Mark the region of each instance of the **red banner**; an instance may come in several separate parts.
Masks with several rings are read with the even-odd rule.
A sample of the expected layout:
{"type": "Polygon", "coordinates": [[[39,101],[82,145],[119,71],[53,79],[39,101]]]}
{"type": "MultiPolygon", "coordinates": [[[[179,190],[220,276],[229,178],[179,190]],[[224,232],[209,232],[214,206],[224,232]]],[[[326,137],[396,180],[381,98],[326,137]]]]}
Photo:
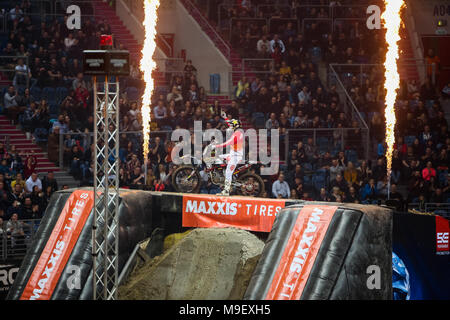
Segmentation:
{"type": "Polygon", "coordinates": [[[215,196],[193,195],[183,195],[183,204],[182,223],[183,227],[200,227],[211,228],[234,227],[247,230],[259,232],[270,232],[276,216],[285,205],[285,200],[252,198],[248,197],[227,197],[215,196]]]}
{"type": "Polygon", "coordinates": [[[331,220],[338,206],[305,205],[301,210],[298,215],[297,219],[286,246],[266,297],[267,300],[299,300],[307,281],[318,252],[331,220]]]}
{"type": "Polygon", "coordinates": [[[45,247],[21,296],[21,300],[49,300],[69,258],[94,204],[94,193],[90,191],[77,190],[72,193],[68,199],[49,238],[45,247]]]}
{"type": "Polygon", "coordinates": [[[445,255],[450,253],[449,238],[450,228],[449,224],[449,220],[448,220],[443,217],[436,215],[436,253],[439,255],[445,255]]]}

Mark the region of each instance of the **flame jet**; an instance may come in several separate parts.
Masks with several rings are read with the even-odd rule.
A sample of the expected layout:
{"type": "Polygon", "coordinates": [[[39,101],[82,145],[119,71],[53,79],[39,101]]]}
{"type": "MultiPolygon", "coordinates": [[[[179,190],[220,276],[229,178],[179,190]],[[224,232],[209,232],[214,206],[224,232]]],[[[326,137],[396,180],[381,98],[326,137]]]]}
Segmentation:
{"type": "Polygon", "coordinates": [[[395,138],[395,134],[394,130],[396,122],[395,108],[395,104],[397,96],[397,92],[400,86],[400,76],[398,72],[397,60],[399,59],[399,50],[398,43],[400,40],[400,28],[402,23],[401,16],[401,10],[405,4],[403,0],[385,0],[385,10],[381,17],[384,22],[384,25],[386,29],[386,42],[388,46],[388,50],[386,54],[386,58],[384,63],[385,73],[385,80],[384,87],[386,91],[385,105],[386,131],[386,138],[387,148],[386,152],[388,181],[390,186],[390,181],[392,165],[392,157],[395,138]]]}
{"type": "Polygon", "coordinates": [[[154,88],[154,80],[152,76],[152,72],[156,67],[156,62],[152,59],[156,48],[156,26],[158,18],[157,11],[160,3],[159,0],[144,0],[144,7],[145,17],[143,22],[145,30],[145,37],[140,64],[140,70],[144,73],[145,89],[142,99],[142,106],[141,110],[143,125],[143,136],[144,138],[143,147],[145,168],[147,165],[149,146],[151,111],[150,107],[151,105],[151,99],[154,88]]]}

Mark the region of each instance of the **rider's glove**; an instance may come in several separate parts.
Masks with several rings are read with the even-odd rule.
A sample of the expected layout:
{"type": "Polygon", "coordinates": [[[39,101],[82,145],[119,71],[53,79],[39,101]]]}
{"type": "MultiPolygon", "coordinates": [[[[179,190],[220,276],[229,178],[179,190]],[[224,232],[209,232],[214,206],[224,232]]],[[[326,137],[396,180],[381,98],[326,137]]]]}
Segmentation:
{"type": "Polygon", "coordinates": [[[211,148],[213,151],[216,147],[216,145],[212,144],[211,147],[211,148]]]}

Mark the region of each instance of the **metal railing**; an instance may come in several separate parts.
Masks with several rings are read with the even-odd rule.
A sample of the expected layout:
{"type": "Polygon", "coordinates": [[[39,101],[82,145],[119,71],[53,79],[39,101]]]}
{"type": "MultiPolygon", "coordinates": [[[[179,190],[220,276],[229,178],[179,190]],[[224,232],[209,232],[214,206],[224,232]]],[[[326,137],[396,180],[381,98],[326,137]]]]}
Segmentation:
{"type": "Polygon", "coordinates": [[[292,6],[285,5],[271,4],[259,4],[257,5],[256,6],[256,16],[259,16],[262,8],[269,8],[269,11],[274,12],[274,10],[273,9],[282,11],[283,9],[284,13],[289,13],[290,16],[294,15],[293,14],[292,6]],[[271,7],[272,9],[272,10],[270,9],[271,7]]]}
{"type": "MultiPolygon", "coordinates": [[[[5,56],[1,55],[0,58],[0,73],[4,73],[16,88],[20,88],[22,90],[26,89],[30,87],[30,79],[29,72],[31,71],[29,65],[29,56],[5,56]],[[20,58],[24,61],[24,66],[26,66],[27,70],[25,75],[17,74],[16,69],[17,63],[20,58]],[[19,81],[21,76],[23,76],[23,80],[19,81]]],[[[1,98],[0,106],[4,104],[4,100],[1,98]]],[[[21,94],[24,92],[20,92],[21,94]]]]}
{"type": "Polygon", "coordinates": [[[167,58],[161,59],[157,58],[153,60],[157,63],[159,73],[160,72],[179,72],[183,73],[184,71],[185,63],[183,59],[179,58],[167,58]]]}
{"type": "Polygon", "coordinates": [[[267,25],[268,21],[268,19],[260,18],[234,18],[234,17],[229,20],[229,35],[230,43],[232,40],[233,30],[233,26],[238,22],[243,22],[249,24],[254,23],[258,23],[261,25],[267,25]]]}
{"type": "Polygon", "coordinates": [[[274,63],[274,59],[257,59],[245,58],[247,59],[242,59],[241,70],[235,70],[229,73],[229,97],[235,97],[236,88],[239,81],[244,76],[246,76],[249,83],[250,83],[254,80],[252,79],[257,77],[264,81],[269,79],[270,76],[275,74],[274,63]]]}
{"type": "Polygon", "coordinates": [[[7,221],[3,221],[3,226],[0,226],[0,260],[5,261],[9,259],[20,259],[24,257],[36,233],[40,224],[41,219],[36,219],[32,220],[17,220],[13,227],[11,220],[7,221]]]}
{"type": "MultiPolygon", "coordinates": [[[[83,147],[83,151],[88,150],[94,141],[94,132],[85,133],[87,132],[71,132],[73,131],[58,135],[58,162],[60,168],[71,168],[71,161],[70,157],[71,148],[79,142],[79,146],[83,147]]],[[[134,151],[139,154],[138,150],[142,146],[143,140],[142,131],[120,131],[119,134],[120,139],[119,150],[128,148],[125,144],[131,141],[133,144],[134,151]]],[[[172,130],[159,130],[151,132],[151,138],[152,142],[155,137],[160,137],[162,141],[170,141],[172,130]]],[[[85,164],[90,164],[90,159],[82,159],[80,164],[87,165],[85,164]]],[[[122,156],[119,153],[119,158],[122,156]]]]}
{"type": "MultiPolygon", "coordinates": [[[[361,87],[365,80],[369,78],[373,68],[380,70],[380,72],[384,73],[384,66],[381,64],[362,64],[354,63],[342,64],[332,63],[330,65],[331,75],[333,75],[333,70],[337,74],[341,76],[344,84],[348,84],[352,77],[357,77],[361,87]]],[[[407,67],[417,68],[417,72],[426,74],[429,67],[432,71],[431,74],[432,82],[436,77],[436,66],[434,65],[427,64],[425,60],[419,59],[402,59],[398,64],[399,71],[402,71],[402,68],[407,67]]]]}
{"type": "Polygon", "coordinates": [[[300,28],[300,21],[299,19],[291,18],[271,18],[269,19],[268,20],[268,29],[270,33],[274,33],[275,34],[279,32],[280,31],[276,29],[277,26],[278,28],[281,23],[283,25],[288,23],[292,23],[295,27],[297,33],[299,32],[300,28]]]}
{"type": "Polygon", "coordinates": [[[156,40],[157,44],[164,53],[169,57],[173,57],[173,49],[163,36],[161,34],[157,33],[156,36],[156,40]]]}
{"type": "Polygon", "coordinates": [[[302,29],[302,34],[305,34],[305,31],[308,26],[307,24],[309,23],[310,24],[315,23],[322,24],[326,23],[329,24],[329,32],[331,33],[333,30],[333,19],[329,18],[306,18],[302,20],[302,24],[301,31],[302,29]]]}
{"type": "Polygon", "coordinates": [[[11,145],[10,141],[11,137],[9,134],[0,134],[0,142],[2,142],[4,146],[7,149],[5,150],[10,150],[10,145],[11,145]]]}
{"type": "Polygon", "coordinates": [[[267,72],[275,72],[275,70],[274,59],[263,59],[245,58],[243,59],[242,60],[242,72],[247,71],[256,72],[254,73],[262,72],[266,73],[267,72]]]}
{"type": "Polygon", "coordinates": [[[210,23],[200,10],[189,0],[180,0],[188,11],[188,12],[195,13],[195,17],[196,17],[202,21],[198,21],[201,27],[206,28],[212,32],[211,39],[225,56],[229,60],[231,60],[231,48],[228,44],[210,23]]]}
{"type": "Polygon", "coordinates": [[[450,219],[450,203],[422,203],[424,204],[416,203],[409,203],[408,205],[408,209],[411,209],[416,210],[420,212],[427,213],[433,213],[437,215],[440,215],[447,218],[448,219],[450,219]]]}
{"type": "MultiPolygon", "coordinates": [[[[370,2],[366,5],[357,4],[353,5],[339,5],[305,4],[294,6],[275,4],[259,4],[255,7],[251,7],[248,11],[251,15],[241,19],[259,18],[266,19],[268,24],[271,17],[269,14],[264,15],[264,8],[269,8],[271,14],[275,10],[279,10],[283,12],[283,19],[297,19],[299,24],[305,19],[313,19],[318,18],[311,14],[312,8],[318,11],[324,10],[327,17],[321,17],[324,18],[328,18],[334,21],[336,19],[342,20],[345,19],[366,19],[366,9],[370,2]],[[353,13],[349,15],[350,11],[358,11],[358,14],[353,13]],[[297,12],[301,12],[300,16],[297,16],[297,12]]],[[[231,8],[239,9],[241,7],[237,5],[223,4],[218,5],[217,22],[220,30],[226,29],[223,27],[232,26],[226,21],[232,18],[230,17],[224,17],[223,14],[224,9],[227,10],[231,8]]],[[[234,18],[238,20],[242,18],[234,18]]]]}
{"type": "MultiPolygon", "coordinates": [[[[354,162],[361,159],[368,159],[368,155],[370,144],[369,130],[366,128],[306,128],[304,129],[287,129],[285,138],[284,139],[284,159],[288,161],[290,151],[297,147],[298,142],[302,141],[304,146],[308,141],[308,139],[312,139],[312,143],[317,149],[317,155],[327,152],[334,156],[339,152],[348,150],[348,160],[354,162]],[[354,134],[358,132],[361,134],[354,134]]],[[[314,162],[314,158],[310,160],[314,162]]]]}
{"type": "Polygon", "coordinates": [[[143,21],[144,19],[145,14],[143,8],[143,1],[141,0],[120,0],[129,8],[130,12],[128,12],[140,20],[138,21],[143,21]]]}
{"type": "Polygon", "coordinates": [[[356,119],[360,124],[362,128],[367,129],[369,128],[366,122],[362,116],[361,116],[360,112],[354,103],[349,94],[346,87],[341,80],[340,77],[339,73],[336,72],[335,68],[336,64],[330,64],[330,68],[332,75],[335,79],[337,86],[338,87],[336,87],[338,91],[344,99],[344,105],[346,113],[351,113],[351,115],[352,119],[356,119]]]}

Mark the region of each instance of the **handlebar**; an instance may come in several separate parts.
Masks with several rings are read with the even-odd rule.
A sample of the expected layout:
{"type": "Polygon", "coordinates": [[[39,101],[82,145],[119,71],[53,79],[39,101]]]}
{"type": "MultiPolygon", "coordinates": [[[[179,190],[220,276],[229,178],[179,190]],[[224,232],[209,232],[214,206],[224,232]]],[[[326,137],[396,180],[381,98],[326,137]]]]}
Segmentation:
{"type": "Polygon", "coordinates": [[[213,144],[213,140],[211,143],[212,144],[207,145],[204,149],[203,153],[203,157],[205,157],[208,152],[210,152],[211,149],[213,144]]]}

